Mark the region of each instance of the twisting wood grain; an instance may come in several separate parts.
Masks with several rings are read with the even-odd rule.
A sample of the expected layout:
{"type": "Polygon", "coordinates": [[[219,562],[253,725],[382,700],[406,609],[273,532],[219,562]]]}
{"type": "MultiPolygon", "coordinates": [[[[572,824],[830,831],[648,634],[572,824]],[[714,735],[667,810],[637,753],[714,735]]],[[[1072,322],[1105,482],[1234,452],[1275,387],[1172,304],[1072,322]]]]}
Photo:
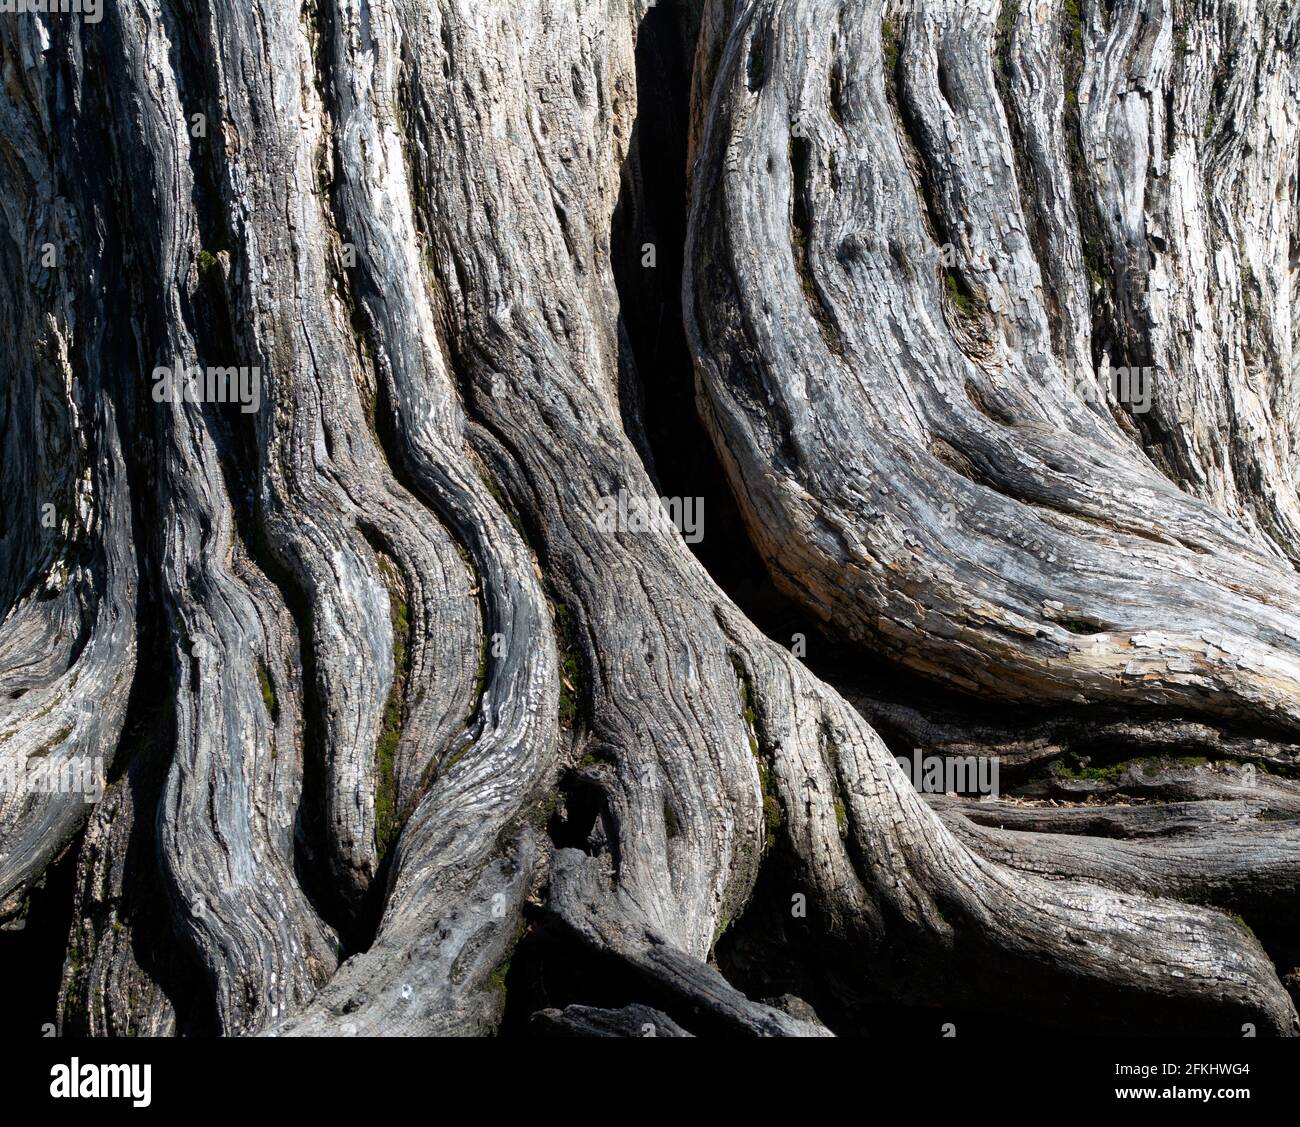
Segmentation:
{"type": "Polygon", "coordinates": [[[1274,0],[1014,2],[935,0],[321,0],[314,4],[120,0],[96,27],[40,16],[0,22],[0,244],[5,512],[0,534],[0,758],[116,762],[98,809],[77,795],[0,794],[0,919],[20,925],[29,891],[71,843],[78,877],[59,1005],[65,1031],[300,1035],[485,1034],[506,1026],[558,1036],[822,1035],[861,1028],[864,1006],[959,1006],[1072,1029],[1300,1032],[1274,936],[1293,924],[1300,858],[1294,781],[1300,739],[1300,510],[1297,506],[1300,12],[1274,0]],[[766,637],[671,523],[609,521],[611,498],[654,511],[675,450],[657,419],[673,378],[639,354],[654,319],[626,303],[676,292],[675,249],[638,246],[654,209],[690,206],[681,304],[701,422],[763,566],[794,608],[901,679],[872,687],[766,637]],[[802,901],[819,999],[753,988],[727,937],[789,910],[802,901]],[[1030,797],[988,802],[919,794],[893,757],[902,748],[999,759],[1030,797]],[[691,69],[689,200],[659,201],[643,114],[691,69]],[[252,402],[155,397],[153,375],[172,366],[256,370],[252,402]],[[515,989],[547,956],[591,969],[571,998],[515,989]]]}

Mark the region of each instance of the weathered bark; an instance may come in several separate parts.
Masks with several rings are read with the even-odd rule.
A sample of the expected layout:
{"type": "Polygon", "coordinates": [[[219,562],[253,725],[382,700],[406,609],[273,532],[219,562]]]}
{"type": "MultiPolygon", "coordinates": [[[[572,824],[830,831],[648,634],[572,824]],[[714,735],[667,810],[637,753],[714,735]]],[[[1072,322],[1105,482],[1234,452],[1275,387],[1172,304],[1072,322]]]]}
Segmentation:
{"type": "Polygon", "coordinates": [[[669,1037],[689,1037],[694,1036],[660,1012],[643,1006],[630,1006],[616,1011],[602,1010],[589,1007],[572,1006],[562,1010],[542,1010],[537,1012],[534,1019],[535,1026],[547,1035],[561,1037],[579,1037],[592,1036],[609,1037],[646,1036],[669,1037]]]}
{"type": "MultiPolygon", "coordinates": [[[[76,38],[51,48],[44,24],[31,19],[2,21],[6,90],[0,109],[5,159],[0,164],[5,236],[0,249],[6,283],[0,301],[3,339],[3,524],[0,528],[0,605],[5,611],[0,640],[0,752],[7,766],[22,769],[37,761],[57,774],[91,759],[106,770],[121,731],[136,657],[135,606],[138,570],[121,430],[136,392],[122,373],[136,369],[134,344],[121,326],[127,292],[104,296],[99,279],[118,268],[121,232],[115,223],[95,224],[86,187],[72,172],[82,163],[107,159],[94,129],[63,120],[54,85],[63,78],[79,93],[82,71],[76,38]]],[[[0,922],[20,914],[25,890],[69,842],[89,808],[80,794],[47,794],[7,786],[0,794],[0,922]]]]}
{"type": "Polygon", "coordinates": [[[8,918],[69,842],[78,850],[78,887],[59,1003],[64,1027],[99,1034],[206,1031],[284,1035],[485,1034],[505,1026],[551,1035],[818,1035],[862,1029],[862,1006],[962,1007],[1073,1029],[1300,1032],[1274,936],[1293,925],[1300,872],[1300,600],[1297,478],[1300,13],[1269,0],[1008,4],[923,0],[722,0],[656,7],[647,0],[322,0],[306,8],[229,0],[120,0],[98,25],[27,15],[0,24],[8,80],[0,108],[5,395],[0,585],[0,757],[110,755],[116,764],[107,798],[0,796],[0,895],[8,918]],[[709,536],[734,505],[749,536],[696,554],[675,528],[608,521],[608,498],[657,505],[681,458],[710,493],[709,536]],[[766,990],[726,945],[749,936],[796,901],[815,955],[800,972],[818,1004],[766,990]],[[893,757],[913,750],[999,758],[1021,800],[977,803],[918,794],[893,757]],[[765,635],[717,560],[751,546],[796,621],[820,625],[832,663],[765,635]],[[153,401],[150,372],[172,364],[260,369],[259,405],[153,401]],[[1151,409],[1097,396],[1099,366],[1154,369],[1151,409]],[[689,149],[688,176],[657,175],[665,138],[689,149]],[[530,973],[567,977],[560,998],[525,986],[530,973]],[[854,660],[892,669],[889,685],[867,686],[854,660]],[[694,398],[703,428],[665,413],[694,398]],[[47,496],[63,523],[40,528],[47,496]]]}

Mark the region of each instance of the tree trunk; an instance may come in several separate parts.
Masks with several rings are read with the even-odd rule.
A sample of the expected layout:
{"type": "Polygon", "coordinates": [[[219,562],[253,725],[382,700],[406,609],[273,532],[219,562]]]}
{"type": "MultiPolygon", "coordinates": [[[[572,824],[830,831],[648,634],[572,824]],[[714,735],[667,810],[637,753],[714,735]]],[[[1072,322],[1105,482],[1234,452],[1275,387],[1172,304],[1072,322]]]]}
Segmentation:
{"type": "Polygon", "coordinates": [[[64,1031],[255,1034],[819,1035],[878,1031],[900,1013],[973,1013],[1021,1028],[1297,1034],[1300,772],[1300,8],[1277,0],[515,0],[118,1],[99,21],[27,14],[0,19],[6,85],[0,101],[4,511],[0,544],[0,764],[24,785],[0,791],[0,921],[17,930],[52,898],[71,897],[57,1017],[64,1031]],[[999,764],[1000,800],[921,793],[894,757],[917,751],[999,764]],[[77,772],[103,766],[104,795],[33,785],[34,771],[77,772]],[[76,858],[70,895],[48,877],[61,858],[76,858]],[[206,373],[191,395],[159,371],[206,373]]]}

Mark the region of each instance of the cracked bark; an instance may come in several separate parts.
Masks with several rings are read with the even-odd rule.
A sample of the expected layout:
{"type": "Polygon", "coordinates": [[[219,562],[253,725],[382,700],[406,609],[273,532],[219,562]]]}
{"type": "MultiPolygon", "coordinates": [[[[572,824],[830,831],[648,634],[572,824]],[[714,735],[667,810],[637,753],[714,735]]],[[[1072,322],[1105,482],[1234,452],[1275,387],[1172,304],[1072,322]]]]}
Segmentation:
{"type": "Polygon", "coordinates": [[[1287,931],[1296,898],[1300,659],[1295,482],[1300,13],[1268,0],[1006,4],[729,0],[657,7],[642,0],[321,0],[313,6],[120,0],[97,26],[31,16],[0,22],[7,86],[1,101],[5,512],[0,534],[0,757],[109,758],[107,797],[0,795],[0,896],[11,927],[54,860],[74,849],[78,874],[58,1009],[64,1029],[124,1033],[644,1035],[813,1035],[870,1030],[884,1007],[958,1009],[1064,1028],[1298,1032],[1287,931]],[[913,750],[1000,757],[1018,797],[994,804],[918,795],[893,756],[913,750]],[[696,475],[728,543],[692,549],[673,528],[609,527],[601,501],[621,493],[654,506],[664,484],[696,475]],[[171,364],[259,366],[260,407],[152,401],[148,373],[171,364]],[[1151,368],[1151,411],[1106,393],[1097,371],[1151,368]],[[771,622],[809,633],[807,661],[771,622]],[[665,143],[689,159],[664,174],[665,143]],[[807,900],[792,940],[791,897],[807,900]]]}

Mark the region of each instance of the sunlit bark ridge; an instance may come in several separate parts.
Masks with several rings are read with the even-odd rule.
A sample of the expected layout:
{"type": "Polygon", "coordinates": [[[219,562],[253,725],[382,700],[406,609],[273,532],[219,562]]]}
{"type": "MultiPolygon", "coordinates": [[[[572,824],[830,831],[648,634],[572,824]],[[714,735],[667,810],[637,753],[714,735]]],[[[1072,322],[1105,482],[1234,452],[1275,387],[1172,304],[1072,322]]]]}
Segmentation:
{"type": "Polygon", "coordinates": [[[57,1019],[65,1031],[321,1035],[538,1033],[822,1035],[871,1031],[883,1013],[958,1010],[1064,1029],[1294,1034],[1300,859],[1300,403],[1300,7],[1277,0],[718,0],[656,5],[644,0],[109,0],[101,18],[0,15],[0,317],[6,378],[0,408],[0,767],[23,784],[0,790],[0,920],[20,928],[62,864],[76,873],[57,1019]],[[921,793],[894,757],[912,752],[998,758],[1001,800],[921,793]],[[700,465],[703,507],[636,521],[700,465]],[[103,793],[32,785],[37,763],[45,777],[101,777],[103,793]]]}

